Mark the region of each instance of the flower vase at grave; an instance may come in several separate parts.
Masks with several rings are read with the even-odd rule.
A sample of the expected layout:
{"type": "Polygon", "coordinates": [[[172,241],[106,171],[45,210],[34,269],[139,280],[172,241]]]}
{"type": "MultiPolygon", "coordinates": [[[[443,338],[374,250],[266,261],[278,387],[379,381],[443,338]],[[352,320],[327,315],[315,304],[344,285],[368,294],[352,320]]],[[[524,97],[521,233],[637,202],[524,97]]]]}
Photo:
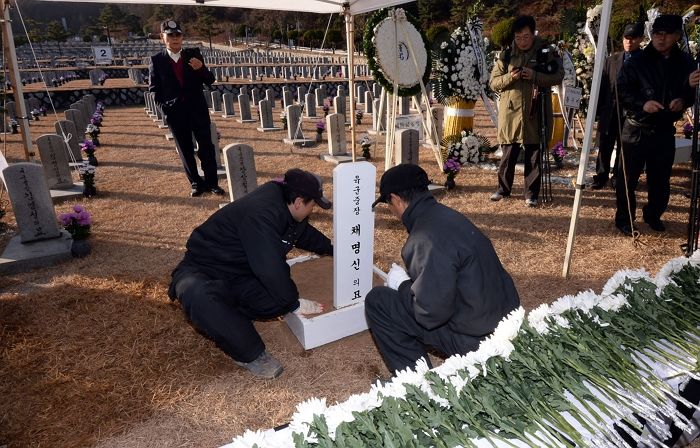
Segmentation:
{"type": "Polygon", "coordinates": [[[12,131],[10,132],[13,134],[17,134],[18,132],[18,125],[16,124],[12,124],[11,127],[12,131]]]}
{"type": "Polygon", "coordinates": [[[371,145],[363,145],[362,148],[362,157],[363,157],[368,160],[372,159],[371,158],[370,149],[371,149],[371,145]]]}
{"type": "Polygon", "coordinates": [[[85,183],[84,181],[83,190],[83,196],[88,197],[92,197],[97,195],[97,191],[95,186],[93,185],[95,184],[85,183]]]}
{"type": "Polygon", "coordinates": [[[687,131],[684,131],[684,138],[687,139],[692,139],[692,130],[691,132],[687,131]]]}
{"type": "Polygon", "coordinates": [[[88,164],[97,167],[98,165],[98,161],[94,155],[95,154],[91,154],[87,156],[87,158],[88,164]]]}
{"type": "Polygon", "coordinates": [[[90,254],[91,250],[91,245],[87,239],[79,239],[77,240],[73,240],[71,246],[71,254],[74,256],[72,257],[81,258],[85,257],[90,254]]]}
{"type": "Polygon", "coordinates": [[[91,135],[90,138],[93,143],[95,146],[99,146],[101,145],[100,143],[97,135],[91,135]]]}
{"type": "Polygon", "coordinates": [[[447,191],[454,189],[455,187],[456,189],[456,183],[453,175],[448,175],[444,185],[447,191]]]}
{"type": "Polygon", "coordinates": [[[322,141],[322,132],[317,132],[316,138],[316,142],[319,143],[323,142],[322,141]]]}
{"type": "Polygon", "coordinates": [[[474,111],[475,101],[459,99],[457,100],[450,100],[445,104],[444,119],[444,129],[443,134],[445,137],[455,135],[460,135],[463,130],[471,131],[473,127],[474,111]]]}

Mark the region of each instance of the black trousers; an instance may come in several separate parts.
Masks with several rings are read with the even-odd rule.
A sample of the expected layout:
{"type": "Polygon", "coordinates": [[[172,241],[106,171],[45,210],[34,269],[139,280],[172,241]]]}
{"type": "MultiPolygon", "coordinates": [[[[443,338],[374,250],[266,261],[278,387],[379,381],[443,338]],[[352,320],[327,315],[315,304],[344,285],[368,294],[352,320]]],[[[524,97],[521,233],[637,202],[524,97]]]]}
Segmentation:
{"type": "Polygon", "coordinates": [[[457,333],[449,329],[446,325],[432,330],[426,330],[415,319],[411,301],[402,300],[397,290],[382,286],[372,288],[367,295],[365,301],[366,316],[369,328],[389,370],[393,373],[408,367],[414,368],[418,359],[423,358],[431,365],[426,350],[426,346],[432,347],[449,356],[456,354],[464,354],[477,349],[481,339],[476,337],[457,333]]]}
{"type": "Polygon", "coordinates": [[[626,123],[622,139],[624,147],[618,169],[616,189],[616,202],[617,208],[614,222],[619,225],[629,224],[628,203],[633,222],[636,218],[636,209],[637,205],[635,192],[638,185],[640,176],[646,164],[646,173],[648,193],[648,203],[643,209],[643,216],[645,220],[652,221],[660,219],[667,208],[670,196],[670,179],[675,153],[675,138],[672,130],[663,132],[661,131],[645,132],[640,135],[626,123]],[[632,142],[626,138],[627,134],[631,137],[632,142]]]}
{"type": "Polygon", "coordinates": [[[612,173],[612,177],[616,177],[617,167],[619,164],[619,155],[616,157],[615,164],[611,171],[611,162],[612,154],[616,147],[620,148],[620,129],[619,131],[617,116],[613,114],[606,132],[600,132],[598,140],[598,154],[596,160],[596,172],[597,180],[601,182],[607,181],[612,173]]]}
{"type": "Polygon", "coordinates": [[[512,189],[516,164],[522,147],[524,147],[525,152],[524,157],[524,178],[525,184],[524,195],[525,199],[537,199],[538,197],[541,184],[541,172],[540,167],[541,163],[540,144],[530,144],[522,145],[519,143],[501,144],[503,154],[498,169],[498,192],[504,196],[510,196],[512,189]]]}
{"type": "Polygon", "coordinates": [[[218,347],[236,361],[245,362],[253,361],[265,350],[265,346],[253,323],[254,319],[270,319],[290,312],[298,305],[294,302],[285,307],[277,305],[265,288],[255,277],[245,277],[230,281],[212,278],[202,272],[185,271],[175,273],[173,280],[175,295],[181,303],[184,313],[195,327],[215,342],[218,347]]]}
{"type": "MultiPolygon", "coordinates": [[[[185,111],[180,110],[167,115],[167,123],[174,137],[185,172],[190,183],[194,187],[213,187],[218,185],[216,161],[211,135],[210,119],[207,110],[201,111],[185,111]],[[193,135],[199,147],[197,153],[204,175],[204,180],[198,173],[194,146],[193,135]]],[[[185,107],[184,104],[178,107],[185,107]]]]}

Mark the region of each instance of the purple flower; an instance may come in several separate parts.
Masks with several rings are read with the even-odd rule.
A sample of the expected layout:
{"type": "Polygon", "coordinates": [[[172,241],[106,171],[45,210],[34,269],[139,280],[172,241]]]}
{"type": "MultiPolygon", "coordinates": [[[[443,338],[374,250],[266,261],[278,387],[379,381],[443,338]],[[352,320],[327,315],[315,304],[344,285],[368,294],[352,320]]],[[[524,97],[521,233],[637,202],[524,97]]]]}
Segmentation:
{"type": "Polygon", "coordinates": [[[67,226],[71,224],[72,220],[72,214],[70,213],[61,213],[59,216],[59,220],[63,226],[67,226]]]}
{"type": "Polygon", "coordinates": [[[692,133],[694,129],[693,126],[693,124],[686,122],[683,127],[683,132],[686,133],[692,133]]]}
{"type": "Polygon", "coordinates": [[[322,133],[325,129],[326,126],[324,121],[320,120],[316,122],[316,129],[318,133],[322,133]]]}
{"type": "Polygon", "coordinates": [[[449,157],[444,163],[443,170],[446,173],[453,173],[453,174],[457,173],[461,169],[461,165],[457,159],[453,157],[449,157]]]}

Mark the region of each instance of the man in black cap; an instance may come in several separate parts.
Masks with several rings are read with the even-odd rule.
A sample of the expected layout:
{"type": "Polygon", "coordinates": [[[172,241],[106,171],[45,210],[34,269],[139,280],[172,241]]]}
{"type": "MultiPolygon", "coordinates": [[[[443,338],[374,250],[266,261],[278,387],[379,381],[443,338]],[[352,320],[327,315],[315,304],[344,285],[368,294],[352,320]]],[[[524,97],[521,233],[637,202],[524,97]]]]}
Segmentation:
{"type": "Polygon", "coordinates": [[[170,299],[179,299],[185,314],[195,327],[211,339],[240,366],[246,368],[255,376],[270,379],[279,376],[283,369],[280,362],[266,352],[264,343],[253,325],[253,320],[274,318],[296,310],[304,314],[322,311],[319,304],[299,298],[298,290],[290,275],[290,269],[286,261],[286,254],[295,247],[322,255],[332,255],[333,249],[331,241],[307,221],[316,204],[327,210],[332,205],[323,195],[321,179],[311,173],[298,169],[290,169],[283,178],[266,183],[252,192],[217,211],[193,231],[187,243],[185,256],[173,272],[169,293],[170,299]]]}
{"type": "Polygon", "coordinates": [[[519,297],[510,275],[504,269],[489,239],[462,214],[437,202],[428,189],[429,182],[426,172],[417,165],[403,164],[387,170],[380,180],[380,195],[374,204],[386,203],[393,214],[403,222],[409,234],[401,253],[407,272],[395,264],[389,272],[386,286],[375,287],[366,295],[365,304],[367,321],[375,341],[391,373],[413,366],[422,357],[430,365],[425,346],[430,346],[448,355],[463,354],[477,349],[480,341],[494,330],[501,319],[520,305],[519,297]]]}
{"type": "MultiPolygon", "coordinates": [[[[591,188],[595,190],[605,188],[611,172],[610,162],[615,145],[619,148],[620,135],[619,128],[621,123],[622,107],[617,104],[617,78],[624,62],[628,60],[635,54],[641,51],[640,47],[644,34],[644,25],[638,22],[625,25],[622,42],[623,50],[614,53],[607,58],[602,76],[597,110],[599,119],[597,131],[598,139],[598,153],[596,163],[596,171],[591,188]]],[[[611,183],[614,189],[616,179],[615,175],[618,159],[616,156],[615,166],[612,171],[611,183]]]]}
{"type": "Polygon", "coordinates": [[[689,85],[689,76],[693,69],[690,57],[681,51],[677,45],[682,32],[682,20],[679,15],[664,15],[658,17],[652,25],[652,43],[624,64],[618,79],[619,98],[625,110],[625,119],[621,135],[622,155],[618,168],[618,179],[616,187],[617,207],[614,225],[625,235],[632,235],[635,229],[636,202],[635,193],[642,170],[646,167],[648,202],[643,209],[643,219],[651,229],[660,232],[666,230],[661,218],[668,205],[670,194],[670,177],[675,154],[675,122],[682,117],[683,111],[693,103],[694,92],[689,85]]]}
{"type": "Polygon", "coordinates": [[[164,51],[151,56],[149,71],[150,84],[149,91],[155,94],[155,103],[162,111],[164,118],[172,133],[191,188],[191,197],[201,196],[206,191],[219,195],[226,193],[218,185],[215,151],[211,135],[211,123],[207,104],[202,91],[204,84],[211,86],[215,78],[205,65],[200,50],[196,48],[182,49],[183,35],[179,24],[173,20],[166,20],[161,25],[161,37],[166,47],[164,51]],[[204,180],[198,172],[193,141],[193,134],[199,148],[197,152],[204,175],[204,180]]]}

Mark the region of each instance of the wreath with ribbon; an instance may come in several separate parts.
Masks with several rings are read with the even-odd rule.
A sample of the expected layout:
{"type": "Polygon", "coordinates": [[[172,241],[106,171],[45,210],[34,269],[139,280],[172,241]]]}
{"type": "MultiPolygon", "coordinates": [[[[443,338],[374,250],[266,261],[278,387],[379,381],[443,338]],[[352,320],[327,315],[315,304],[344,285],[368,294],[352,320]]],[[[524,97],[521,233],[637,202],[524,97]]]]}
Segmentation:
{"type": "Polygon", "coordinates": [[[364,49],[367,59],[369,68],[376,81],[387,90],[393,92],[394,84],[398,84],[398,96],[413,96],[421,91],[421,78],[425,86],[428,82],[430,77],[432,63],[427,38],[420,28],[418,20],[401,9],[385,8],[378,11],[368,20],[364,35],[364,49]],[[403,30],[394,31],[397,20],[403,20],[403,30]],[[379,46],[375,42],[382,42],[379,46]],[[422,76],[417,75],[422,71],[422,76]]]}

